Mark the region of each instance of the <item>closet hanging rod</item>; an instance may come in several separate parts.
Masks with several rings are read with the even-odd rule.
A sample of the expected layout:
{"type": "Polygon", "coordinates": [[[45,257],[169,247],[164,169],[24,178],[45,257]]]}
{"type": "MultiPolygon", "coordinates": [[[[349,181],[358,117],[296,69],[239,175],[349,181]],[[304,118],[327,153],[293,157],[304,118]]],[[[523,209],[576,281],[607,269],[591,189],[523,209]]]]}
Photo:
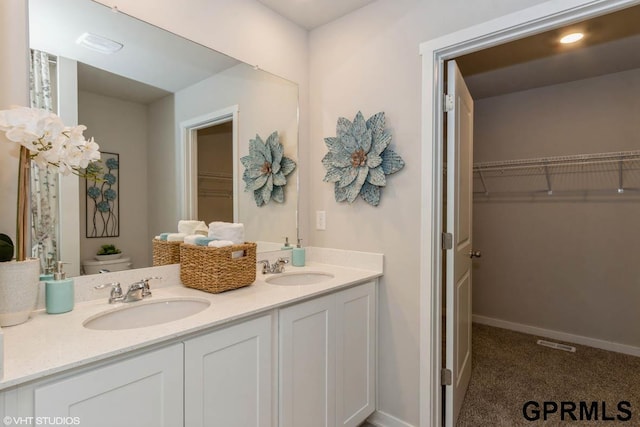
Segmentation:
{"type": "Polygon", "coordinates": [[[573,166],[623,162],[640,161],[640,150],[630,151],[576,155],[514,160],[475,163],[473,166],[473,171],[478,172],[533,168],[537,167],[541,168],[553,166],[573,166]]]}

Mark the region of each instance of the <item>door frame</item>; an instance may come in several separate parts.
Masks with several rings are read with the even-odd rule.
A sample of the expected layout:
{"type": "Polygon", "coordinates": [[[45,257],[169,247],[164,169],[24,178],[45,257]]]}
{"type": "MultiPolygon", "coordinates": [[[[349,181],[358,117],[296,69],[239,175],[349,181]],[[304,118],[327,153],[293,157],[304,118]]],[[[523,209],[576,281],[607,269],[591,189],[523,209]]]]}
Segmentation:
{"type": "Polygon", "coordinates": [[[443,210],[443,172],[444,68],[444,61],[463,55],[597,16],[640,4],[640,0],[551,0],[544,3],[485,22],[420,44],[420,53],[422,57],[422,77],[421,176],[420,284],[420,427],[442,426],[442,403],[443,395],[440,382],[442,325],[442,266],[443,256],[441,245],[443,210]]]}
{"type": "Polygon", "coordinates": [[[197,219],[198,215],[197,174],[197,130],[225,123],[231,121],[232,125],[233,201],[233,221],[238,223],[238,211],[239,203],[238,199],[239,173],[238,126],[238,104],[229,107],[186,120],[180,122],[179,126],[181,139],[180,150],[181,157],[178,163],[178,177],[182,182],[178,186],[182,191],[181,218],[186,219],[197,219]]]}

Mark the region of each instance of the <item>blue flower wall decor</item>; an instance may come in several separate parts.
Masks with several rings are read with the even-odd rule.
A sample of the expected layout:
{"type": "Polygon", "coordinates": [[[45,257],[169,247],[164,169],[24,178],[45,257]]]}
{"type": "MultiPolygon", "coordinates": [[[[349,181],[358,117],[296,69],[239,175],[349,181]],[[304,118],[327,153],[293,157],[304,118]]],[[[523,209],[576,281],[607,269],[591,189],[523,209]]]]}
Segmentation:
{"type": "Polygon", "coordinates": [[[86,183],[87,187],[86,192],[86,238],[115,237],[119,237],[119,200],[118,196],[119,186],[119,155],[115,153],[110,153],[104,152],[102,156],[103,161],[99,162],[90,163],[87,168],[87,174],[95,175],[95,179],[87,178],[86,183]],[[106,171],[103,170],[106,165],[106,171]]]}
{"type": "Polygon", "coordinates": [[[287,182],[287,177],[296,168],[296,163],[292,160],[284,156],[284,149],[282,145],[279,141],[279,137],[277,131],[271,134],[267,139],[266,144],[257,134],[255,139],[250,139],[249,150],[249,155],[245,156],[240,159],[245,169],[243,176],[243,180],[245,183],[245,191],[253,191],[255,201],[257,206],[263,206],[271,200],[280,203],[284,203],[284,188],[287,182]]]}
{"type": "Polygon", "coordinates": [[[337,202],[347,201],[351,203],[360,195],[369,205],[379,206],[382,187],[386,186],[386,176],[401,170],[405,164],[402,158],[392,150],[388,148],[392,138],[390,132],[385,131],[385,119],[384,112],[380,112],[365,121],[362,113],[358,112],[353,122],[342,117],[337,120],[336,137],[324,138],[329,151],[321,161],[327,171],[323,181],[334,183],[335,198],[337,202]]]}

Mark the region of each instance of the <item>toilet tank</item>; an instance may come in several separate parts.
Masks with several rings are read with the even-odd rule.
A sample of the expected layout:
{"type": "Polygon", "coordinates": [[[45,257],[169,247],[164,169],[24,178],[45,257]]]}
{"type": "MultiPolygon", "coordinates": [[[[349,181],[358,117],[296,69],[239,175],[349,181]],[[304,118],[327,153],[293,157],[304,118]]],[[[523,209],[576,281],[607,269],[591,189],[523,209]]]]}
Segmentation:
{"type": "Polygon", "coordinates": [[[110,272],[126,270],[132,268],[132,263],[129,257],[123,256],[117,259],[99,261],[94,259],[87,259],[82,262],[82,266],[83,274],[87,275],[90,274],[98,274],[100,270],[107,270],[110,272]]]}

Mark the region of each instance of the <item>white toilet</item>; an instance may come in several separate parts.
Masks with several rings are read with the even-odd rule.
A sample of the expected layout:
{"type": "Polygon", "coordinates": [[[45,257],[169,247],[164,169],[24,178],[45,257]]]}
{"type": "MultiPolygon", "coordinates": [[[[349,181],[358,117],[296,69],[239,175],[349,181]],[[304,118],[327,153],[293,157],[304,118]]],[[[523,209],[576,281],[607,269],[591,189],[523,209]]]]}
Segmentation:
{"type": "Polygon", "coordinates": [[[113,272],[118,271],[127,270],[132,268],[132,263],[130,258],[125,256],[116,259],[108,260],[103,260],[99,261],[94,259],[88,259],[83,261],[82,264],[83,274],[87,275],[92,274],[98,274],[100,270],[104,270],[104,272],[113,272]]]}

